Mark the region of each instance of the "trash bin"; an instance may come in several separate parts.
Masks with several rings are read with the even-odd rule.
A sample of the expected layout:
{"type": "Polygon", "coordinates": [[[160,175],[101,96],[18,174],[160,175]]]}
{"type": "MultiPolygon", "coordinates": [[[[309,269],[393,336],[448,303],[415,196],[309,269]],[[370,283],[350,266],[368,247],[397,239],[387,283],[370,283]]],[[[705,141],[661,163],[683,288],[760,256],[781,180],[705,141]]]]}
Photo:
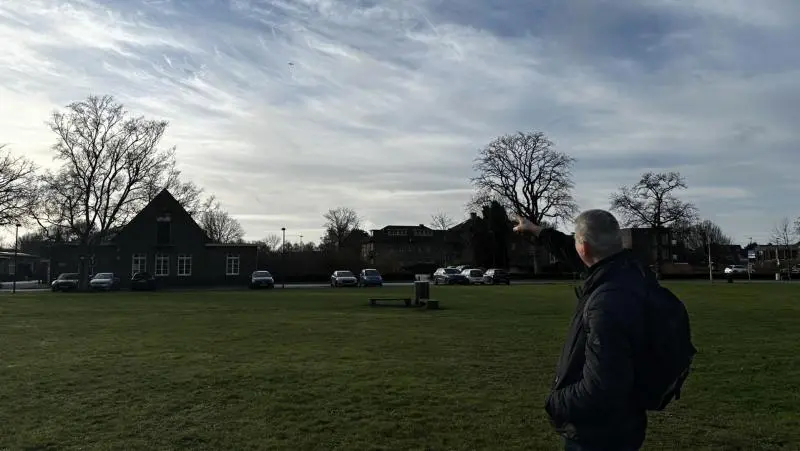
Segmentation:
{"type": "Polygon", "coordinates": [[[414,296],[415,304],[419,305],[421,299],[430,299],[430,281],[414,281],[414,296]]]}
{"type": "Polygon", "coordinates": [[[734,279],[733,273],[728,273],[726,276],[728,284],[729,283],[733,283],[734,282],[733,278],[734,279]]]}

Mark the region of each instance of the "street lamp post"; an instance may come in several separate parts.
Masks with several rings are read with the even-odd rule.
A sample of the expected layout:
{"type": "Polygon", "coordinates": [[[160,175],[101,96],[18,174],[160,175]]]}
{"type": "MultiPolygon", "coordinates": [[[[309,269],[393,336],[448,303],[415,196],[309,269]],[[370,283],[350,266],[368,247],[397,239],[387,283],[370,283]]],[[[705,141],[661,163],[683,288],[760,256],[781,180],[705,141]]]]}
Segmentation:
{"type": "Polygon", "coordinates": [[[282,275],[281,279],[282,284],[282,288],[285,288],[286,271],[285,256],[285,237],[286,227],[281,227],[282,235],[281,257],[282,275]]]}
{"type": "Polygon", "coordinates": [[[15,229],[15,242],[13,263],[14,267],[14,272],[12,286],[12,293],[16,293],[16,287],[18,268],[18,261],[17,263],[18,255],[18,239],[19,229],[21,226],[21,224],[17,223],[15,229]]]}
{"type": "Polygon", "coordinates": [[[711,248],[710,229],[710,225],[706,230],[707,247],[708,259],[709,281],[713,284],[713,271],[711,251],[712,247],[711,248]]]}

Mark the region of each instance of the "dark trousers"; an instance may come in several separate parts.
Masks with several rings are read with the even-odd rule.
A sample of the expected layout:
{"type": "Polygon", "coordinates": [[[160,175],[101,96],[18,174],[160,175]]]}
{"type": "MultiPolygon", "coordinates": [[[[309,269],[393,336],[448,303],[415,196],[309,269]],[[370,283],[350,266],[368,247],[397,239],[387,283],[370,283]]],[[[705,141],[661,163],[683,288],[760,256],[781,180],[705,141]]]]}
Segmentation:
{"type": "Polygon", "coordinates": [[[616,449],[604,448],[589,446],[582,445],[576,442],[569,440],[565,440],[565,451],[639,451],[638,449],[630,448],[622,448],[616,449]]]}

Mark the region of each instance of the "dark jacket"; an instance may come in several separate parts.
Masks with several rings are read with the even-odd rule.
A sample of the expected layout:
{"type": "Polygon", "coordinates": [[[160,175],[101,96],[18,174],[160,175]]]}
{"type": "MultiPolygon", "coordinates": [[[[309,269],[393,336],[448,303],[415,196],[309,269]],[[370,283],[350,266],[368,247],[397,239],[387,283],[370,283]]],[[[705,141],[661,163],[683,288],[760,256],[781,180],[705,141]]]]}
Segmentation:
{"type": "Polygon", "coordinates": [[[584,266],[575,250],[574,238],[552,229],[544,229],[538,239],[551,253],[578,272],[583,272],[585,279],[582,288],[575,288],[578,300],[566,340],[559,359],[553,386],[546,402],[546,409],[556,430],[566,438],[596,449],[639,449],[643,444],[647,422],[646,411],[634,401],[634,377],[644,349],[643,271],[648,271],[629,251],[625,250],[588,268],[584,266]]]}

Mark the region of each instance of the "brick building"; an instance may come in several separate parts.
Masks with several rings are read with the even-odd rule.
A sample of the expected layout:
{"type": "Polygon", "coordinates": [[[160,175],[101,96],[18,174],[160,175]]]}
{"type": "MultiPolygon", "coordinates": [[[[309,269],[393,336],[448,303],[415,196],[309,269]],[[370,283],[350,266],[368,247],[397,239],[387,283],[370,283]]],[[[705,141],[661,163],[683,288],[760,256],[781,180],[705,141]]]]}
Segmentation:
{"type": "Polygon", "coordinates": [[[257,264],[257,246],[252,244],[214,243],[180,204],[167,190],[163,190],[128,223],[115,234],[97,245],[91,254],[76,243],[55,244],[49,248],[51,278],[65,272],[79,272],[82,262],[87,266],[89,275],[101,272],[113,272],[121,279],[123,286],[127,285],[133,273],[145,271],[155,276],[162,286],[221,285],[246,285],[257,264]]]}

